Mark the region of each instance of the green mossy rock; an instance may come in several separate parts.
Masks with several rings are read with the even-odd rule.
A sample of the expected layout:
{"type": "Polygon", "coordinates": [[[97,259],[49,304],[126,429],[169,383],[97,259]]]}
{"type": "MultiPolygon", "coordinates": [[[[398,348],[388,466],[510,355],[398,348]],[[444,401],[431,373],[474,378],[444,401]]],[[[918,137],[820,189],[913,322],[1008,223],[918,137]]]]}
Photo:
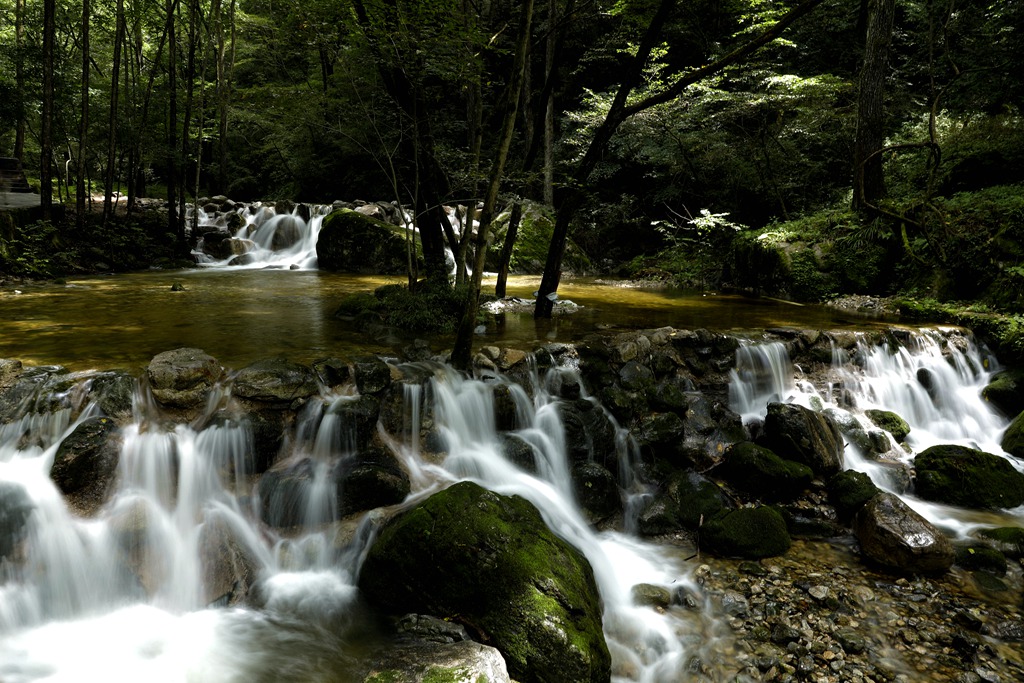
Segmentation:
{"type": "Polygon", "coordinates": [[[847,470],[834,476],[828,483],[829,500],[835,508],[840,519],[849,520],[870,500],[880,491],[867,474],[852,470],[847,470]]]}
{"type": "Polygon", "coordinates": [[[876,426],[890,433],[897,443],[903,443],[910,431],[910,427],[906,421],[900,416],[894,412],[885,410],[872,409],[865,411],[865,414],[876,426]]]}
{"type": "Polygon", "coordinates": [[[722,477],[741,490],[771,500],[789,499],[798,494],[809,486],[813,478],[813,471],[805,465],[781,458],[771,450],[750,442],[742,442],[730,446],[725,452],[723,462],[715,470],[715,474],[722,477]]]}
{"type": "Polygon", "coordinates": [[[998,576],[1004,576],[1008,567],[1007,558],[999,551],[982,545],[959,546],[955,550],[955,564],[965,569],[976,571],[983,571],[998,576]]]}
{"type": "Polygon", "coordinates": [[[1000,444],[1004,451],[1018,458],[1024,458],[1024,412],[1021,412],[1011,423],[1007,428],[1000,444]]]}
{"type": "Polygon", "coordinates": [[[930,447],[918,455],[913,462],[917,471],[915,487],[918,495],[926,500],[965,507],[987,509],[1016,507],[1024,503],[1024,475],[1019,472],[1004,458],[960,445],[939,445],[930,447]]]}
{"type": "Polygon", "coordinates": [[[704,525],[701,532],[701,542],[714,553],[724,556],[751,559],[760,559],[784,554],[791,547],[791,541],[784,518],[776,509],[764,507],[742,508],[730,511],[716,517],[704,525]]]}
{"type": "Polygon", "coordinates": [[[402,229],[379,220],[348,209],[340,209],[324,218],[317,242],[316,250],[319,268],[324,270],[373,274],[400,274],[407,271],[407,259],[406,242],[400,233],[402,229]]]}
{"type": "Polygon", "coordinates": [[[1006,416],[1017,415],[1024,411],[1024,372],[1015,370],[1000,372],[982,391],[982,398],[1006,416]]]}
{"type": "Polygon", "coordinates": [[[999,527],[997,528],[983,529],[978,532],[981,536],[992,541],[1003,554],[1014,559],[1019,559],[1024,558],[1024,528],[1018,527],[999,527]]]}
{"type": "Polygon", "coordinates": [[[603,636],[601,603],[591,567],[580,552],[551,533],[532,504],[522,498],[498,495],[470,482],[461,482],[437,493],[415,507],[394,517],[382,528],[361,569],[358,585],[366,599],[381,609],[396,614],[415,612],[462,622],[481,640],[495,646],[504,656],[511,676],[522,683],[603,682],[610,681],[610,656],[603,636]]]}
{"type": "Polygon", "coordinates": [[[816,412],[796,404],[768,403],[763,433],[758,439],[758,444],[770,449],[781,457],[807,465],[818,475],[831,476],[843,470],[843,453],[845,445],[840,429],[834,419],[825,414],[816,412]]]}

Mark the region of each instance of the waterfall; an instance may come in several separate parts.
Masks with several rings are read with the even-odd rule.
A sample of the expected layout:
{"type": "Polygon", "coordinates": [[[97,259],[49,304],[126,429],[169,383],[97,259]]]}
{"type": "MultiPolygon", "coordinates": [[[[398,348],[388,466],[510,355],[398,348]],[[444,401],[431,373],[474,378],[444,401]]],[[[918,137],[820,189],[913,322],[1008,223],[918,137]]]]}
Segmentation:
{"type": "MultiPolygon", "coordinates": [[[[243,223],[226,242],[220,259],[205,252],[201,243],[194,253],[201,266],[208,267],[228,266],[254,269],[265,268],[286,268],[306,270],[315,269],[317,265],[316,246],[323,220],[333,209],[333,205],[310,205],[306,213],[301,204],[288,213],[278,213],[273,206],[254,205],[237,209],[237,215],[243,219],[243,223]]],[[[224,216],[212,217],[199,208],[198,223],[200,229],[218,228],[222,232],[228,229],[224,216]]]]}
{"type": "MultiPolygon", "coordinates": [[[[274,476],[295,476],[298,521],[288,530],[269,525],[254,475],[252,425],[218,412],[204,429],[190,423],[166,427],[165,418],[149,413],[123,429],[117,487],[110,501],[90,518],[75,512],[48,473],[60,443],[96,408],[86,408],[76,420],[68,409],[45,415],[29,413],[0,429],[0,507],[0,535],[12,510],[29,509],[24,530],[0,562],[0,679],[6,683],[79,680],[197,682],[302,680],[323,683],[352,680],[355,641],[372,641],[354,580],[380,513],[339,519],[345,494],[336,485],[337,468],[358,451],[357,395],[324,391],[307,403],[287,432],[282,460],[273,466],[274,476]]],[[[632,472],[637,456],[624,429],[616,437],[619,483],[628,497],[624,531],[594,530],[577,505],[560,405],[566,393],[592,401],[574,367],[533,370],[523,385],[499,376],[468,378],[443,365],[403,365],[406,381],[395,395],[405,408],[388,433],[381,419],[376,433],[410,477],[409,504],[455,481],[471,479],[498,493],[521,496],[536,506],[551,529],[589,558],[601,595],[615,682],[667,683],[692,678],[698,662],[713,662],[721,628],[692,574],[697,567],[679,547],[649,543],[629,533],[631,513],[647,493],[632,472]],[[642,583],[696,596],[697,608],[656,610],[634,604],[632,589],[642,583]],[[535,462],[530,469],[507,458],[503,440],[510,436],[527,444],[535,462]],[[511,403],[509,424],[497,425],[495,403],[497,391],[511,403]]],[[[991,360],[965,338],[922,333],[902,345],[857,344],[851,351],[856,361],[830,368],[827,385],[817,387],[794,365],[782,343],[745,344],[738,350],[729,388],[733,409],[755,420],[769,401],[792,401],[849,416],[867,430],[874,429],[862,411],[879,406],[899,413],[911,424],[910,451],[953,440],[996,453],[1006,420],[990,411],[979,396],[992,371],[991,360]]],[[[964,534],[976,523],[953,509],[910,501],[942,527],[964,534]]],[[[897,490],[876,464],[848,444],[847,463],[869,472],[881,486],[897,490]]],[[[135,400],[139,414],[154,401],[144,393],[135,400]]],[[[893,447],[892,455],[908,461],[913,455],[893,447]]]]}

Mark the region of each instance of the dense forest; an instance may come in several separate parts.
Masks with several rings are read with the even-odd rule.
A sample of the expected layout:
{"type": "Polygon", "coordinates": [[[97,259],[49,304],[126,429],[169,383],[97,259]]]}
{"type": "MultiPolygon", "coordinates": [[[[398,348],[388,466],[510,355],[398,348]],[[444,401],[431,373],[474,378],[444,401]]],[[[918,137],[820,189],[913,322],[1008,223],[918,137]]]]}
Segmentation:
{"type": "MultiPolygon", "coordinates": [[[[1024,2],[968,0],[520,0],[119,0],[115,3],[0,0],[0,155],[19,157],[44,198],[61,199],[69,209],[63,236],[113,214],[113,193],[126,196],[129,213],[139,197],[166,197],[170,209],[163,225],[147,227],[185,247],[185,205],[200,196],[225,195],[237,200],[385,199],[415,208],[426,277],[446,270],[444,247],[466,254],[466,238],[453,234],[442,205],[478,206],[480,245],[514,236],[495,218],[517,204],[546,227],[541,248],[546,262],[537,315],[556,291],[567,243],[587,270],[709,287],[731,286],[813,301],[852,291],[978,301],[1014,313],[1024,302],[1024,120],[1020,117],[1024,88],[1024,2]]],[[[8,263],[14,243],[29,236],[6,234],[8,263]]]]}

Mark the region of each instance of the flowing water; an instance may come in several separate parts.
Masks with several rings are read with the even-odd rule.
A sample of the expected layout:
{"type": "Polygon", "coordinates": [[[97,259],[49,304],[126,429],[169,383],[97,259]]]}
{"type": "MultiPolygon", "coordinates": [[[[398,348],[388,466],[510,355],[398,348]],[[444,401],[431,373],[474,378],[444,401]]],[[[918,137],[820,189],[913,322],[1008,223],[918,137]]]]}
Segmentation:
{"type": "MultiPolygon", "coordinates": [[[[377,641],[359,604],[355,578],[376,514],[349,521],[348,531],[328,521],[337,517],[314,486],[309,486],[304,526],[298,534],[280,535],[259,522],[245,455],[252,436],[244,425],[221,422],[198,432],[186,424],[160,430],[149,398],[141,391],[136,401],[137,421],[125,429],[117,494],[96,516],[84,519],[69,509],[48,475],[57,445],[74,427],[68,410],[46,417],[30,415],[3,428],[0,449],[0,482],[22,487],[32,506],[21,560],[0,566],[0,679],[6,683],[37,681],[350,681],[354,657],[377,641]],[[246,607],[217,608],[203,567],[212,540],[227,534],[243,552],[258,579],[246,607]]],[[[557,367],[544,377],[535,374],[529,392],[514,386],[520,436],[534,447],[538,474],[527,473],[503,457],[494,418],[493,391],[496,382],[466,378],[438,364],[426,383],[407,386],[405,428],[385,438],[411,476],[411,502],[459,479],[470,478],[498,492],[523,496],[536,505],[551,528],[586,554],[594,568],[605,607],[604,620],[616,681],[688,681],[690,661],[709,662],[725,631],[711,610],[657,612],[633,604],[629,590],[639,582],[698,592],[680,548],[649,543],[624,532],[596,532],[586,523],[573,499],[566,452],[554,396],[546,390],[574,370],[557,367]],[[418,440],[421,399],[428,395],[448,453],[442,462],[424,457],[418,440]]],[[[1006,421],[989,410],[978,396],[990,373],[978,348],[925,333],[896,349],[862,345],[860,363],[835,366],[836,386],[812,387],[776,344],[752,344],[739,349],[732,385],[734,408],[755,420],[768,400],[787,400],[838,410],[839,385],[856,399],[855,420],[866,407],[881,406],[903,414],[911,425],[913,450],[941,440],[963,442],[995,452],[1006,421]]],[[[326,394],[306,411],[291,435],[295,453],[327,468],[353,450],[338,406],[353,396],[326,394]]],[[[983,522],[970,512],[913,501],[916,508],[957,536],[983,522]]],[[[891,488],[884,475],[848,447],[848,464],[867,470],[882,487],[891,488]]],[[[622,485],[641,495],[630,475],[628,439],[621,439],[622,485]]],[[[1024,524],[1019,510],[986,519],[987,524],[1024,524]]],[[[86,407],[78,421],[96,413],[86,407]]]]}

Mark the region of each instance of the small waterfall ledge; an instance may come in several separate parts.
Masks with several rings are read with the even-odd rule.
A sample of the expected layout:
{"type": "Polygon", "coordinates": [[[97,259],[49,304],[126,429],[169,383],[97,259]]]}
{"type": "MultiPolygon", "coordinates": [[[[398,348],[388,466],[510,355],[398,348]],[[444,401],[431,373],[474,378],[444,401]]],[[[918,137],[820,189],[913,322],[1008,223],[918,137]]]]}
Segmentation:
{"type": "MultiPolygon", "coordinates": [[[[554,534],[586,559],[593,573],[611,666],[591,679],[644,682],[743,680],[953,680],[960,676],[1024,678],[1020,641],[1024,506],[964,506],[917,496],[915,457],[940,445],[991,454],[1022,478],[1022,463],[1000,446],[1011,416],[999,415],[981,396],[999,365],[962,330],[896,330],[874,333],[773,329],[755,337],[662,328],[522,351],[484,347],[471,379],[436,361],[403,362],[387,358],[325,359],[306,366],[275,358],[232,370],[195,348],[157,355],[142,378],[112,371],[76,373],[0,360],[0,680],[236,681],[245,680],[365,681],[380,669],[381,654],[405,649],[360,590],[360,568],[382,529],[442,489],[467,479],[496,494],[527,500],[554,534]],[[950,543],[949,562],[939,572],[912,553],[901,570],[867,554],[871,506],[891,499],[903,521],[919,518],[923,530],[904,539],[907,546],[950,543]]],[[[446,640],[493,635],[467,614],[433,614],[466,627],[446,640]]],[[[487,655],[484,678],[506,681],[500,659],[487,655]]],[[[516,681],[542,680],[540,673],[517,663],[516,681]]],[[[444,648],[418,641],[419,657],[444,648]]]]}

